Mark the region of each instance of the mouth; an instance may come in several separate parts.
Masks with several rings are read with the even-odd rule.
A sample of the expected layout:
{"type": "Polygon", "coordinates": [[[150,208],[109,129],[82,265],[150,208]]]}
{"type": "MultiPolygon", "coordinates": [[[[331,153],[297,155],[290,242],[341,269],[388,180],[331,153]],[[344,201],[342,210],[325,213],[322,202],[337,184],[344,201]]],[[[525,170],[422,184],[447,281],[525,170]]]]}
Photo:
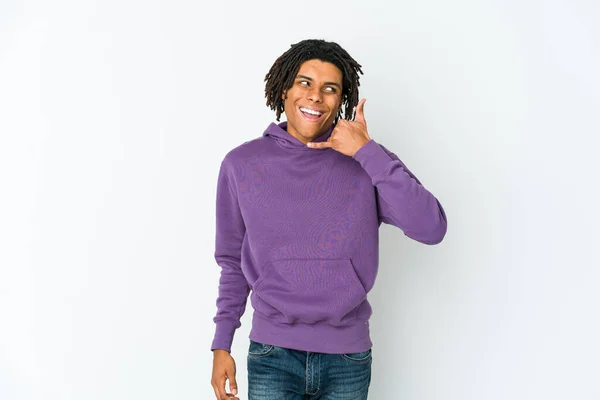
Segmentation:
{"type": "Polygon", "coordinates": [[[323,116],[324,112],[310,108],[306,107],[299,107],[299,110],[306,120],[313,122],[319,121],[323,116]]]}

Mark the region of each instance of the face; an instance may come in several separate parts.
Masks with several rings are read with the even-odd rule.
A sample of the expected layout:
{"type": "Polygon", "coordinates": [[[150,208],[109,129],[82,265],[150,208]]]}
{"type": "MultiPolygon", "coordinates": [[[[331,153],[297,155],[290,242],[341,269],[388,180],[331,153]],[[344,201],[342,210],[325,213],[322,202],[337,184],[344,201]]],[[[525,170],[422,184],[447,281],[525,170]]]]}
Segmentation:
{"type": "Polygon", "coordinates": [[[341,107],[342,81],[342,71],[333,64],[316,59],[303,62],[291,88],[287,89],[282,96],[284,100],[284,109],[288,124],[287,131],[303,143],[307,143],[327,132],[341,107]]]}

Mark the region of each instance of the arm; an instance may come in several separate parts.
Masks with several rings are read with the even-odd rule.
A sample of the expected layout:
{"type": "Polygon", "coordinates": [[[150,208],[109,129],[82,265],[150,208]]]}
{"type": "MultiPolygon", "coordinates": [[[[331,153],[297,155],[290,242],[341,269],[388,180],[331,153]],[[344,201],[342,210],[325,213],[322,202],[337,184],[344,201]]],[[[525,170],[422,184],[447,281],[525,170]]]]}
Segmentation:
{"type": "Polygon", "coordinates": [[[241,251],[242,243],[245,233],[245,226],[238,203],[237,194],[232,185],[227,170],[227,166],[224,160],[221,166],[218,178],[216,209],[216,220],[215,259],[221,270],[217,302],[217,313],[213,320],[217,325],[211,350],[222,349],[230,352],[235,330],[241,326],[240,319],[245,310],[250,287],[241,269],[241,251]]]}
{"type": "Polygon", "coordinates": [[[445,212],[438,200],[430,193],[399,159],[396,155],[371,139],[354,154],[353,158],[360,163],[363,168],[371,178],[377,194],[378,212],[380,223],[384,222],[400,228],[407,236],[422,243],[431,245],[440,243],[446,234],[447,224],[445,212]]]}

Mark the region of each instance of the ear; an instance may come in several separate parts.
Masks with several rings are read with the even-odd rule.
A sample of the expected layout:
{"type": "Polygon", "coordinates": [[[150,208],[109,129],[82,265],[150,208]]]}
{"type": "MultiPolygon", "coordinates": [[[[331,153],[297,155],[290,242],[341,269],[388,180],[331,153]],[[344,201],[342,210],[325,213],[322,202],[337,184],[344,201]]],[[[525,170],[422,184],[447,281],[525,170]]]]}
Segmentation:
{"type": "Polygon", "coordinates": [[[282,100],[285,100],[286,98],[286,90],[283,90],[282,93],[282,97],[281,95],[282,100]]]}

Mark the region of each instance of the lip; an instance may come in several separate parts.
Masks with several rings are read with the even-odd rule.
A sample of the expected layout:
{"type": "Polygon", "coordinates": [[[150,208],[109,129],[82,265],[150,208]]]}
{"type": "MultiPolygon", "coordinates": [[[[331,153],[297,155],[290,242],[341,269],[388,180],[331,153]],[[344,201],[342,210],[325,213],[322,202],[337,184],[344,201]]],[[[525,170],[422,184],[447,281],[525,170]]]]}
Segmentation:
{"type": "Polygon", "coordinates": [[[302,106],[298,106],[298,111],[301,115],[305,121],[310,122],[320,122],[325,115],[326,114],[325,111],[312,107],[302,106]],[[321,114],[318,119],[314,120],[308,119],[300,109],[301,108],[309,109],[315,111],[322,113],[321,114]]]}

